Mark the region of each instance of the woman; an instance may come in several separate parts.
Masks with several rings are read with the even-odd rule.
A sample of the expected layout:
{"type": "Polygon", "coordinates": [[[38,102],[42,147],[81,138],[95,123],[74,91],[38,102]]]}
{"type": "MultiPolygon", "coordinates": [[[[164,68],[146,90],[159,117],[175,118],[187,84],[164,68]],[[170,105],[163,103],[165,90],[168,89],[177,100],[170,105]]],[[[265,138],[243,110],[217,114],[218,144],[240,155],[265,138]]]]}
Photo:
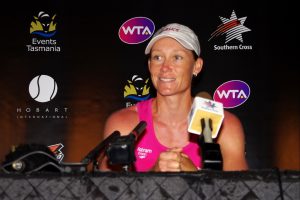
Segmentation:
{"type": "MultiPolygon", "coordinates": [[[[191,84],[193,76],[197,76],[202,69],[203,61],[200,57],[200,45],[197,37],[191,29],[183,25],[173,23],[161,28],[152,38],[145,50],[145,54],[149,55],[148,66],[151,76],[152,82],[156,90],[157,94],[155,98],[141,102],[134,106],[117,111],[110,115],[105,125],[104,137],[106,137],[115,130],[119,130],[122,133],[128,133],[142,120],[147,122],[147,128],[136,145],[135,154],[137,160],[134,165],[136,171],[178,172],[181,171],[195,171],[201,169],[201,151],[197,142],[197,136],[188,132],[188,115],[190,111],[193,100],[191,93],[191,84]]],[[[223,161],[223,170],[247,170],[247,165],[244,146],[245,142],[243,129],[239,119],[229,112],[225,111],[225,117],[217,141],[220,145],[223,161]]],[[[103,170],[113,169],[107,163],[107,157],[99,167],[103,170]]]]}

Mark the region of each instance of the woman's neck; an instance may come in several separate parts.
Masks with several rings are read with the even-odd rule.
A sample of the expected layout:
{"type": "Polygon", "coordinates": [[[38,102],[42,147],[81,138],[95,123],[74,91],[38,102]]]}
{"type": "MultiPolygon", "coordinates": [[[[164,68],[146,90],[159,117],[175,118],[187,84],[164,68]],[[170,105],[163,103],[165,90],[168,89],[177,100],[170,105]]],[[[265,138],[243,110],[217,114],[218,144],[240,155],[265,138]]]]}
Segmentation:
{"type": "Polygon", "coordinates": [[[186,122],[189,113],[191,108],[192,102],[192,98],[189,94],[189,96],[175,96],[165,97],[157,96],[153,101],[152,107],[153,115],[157,120],[162,121],[169,124],[178,123],[182,123],[186,122]]]}

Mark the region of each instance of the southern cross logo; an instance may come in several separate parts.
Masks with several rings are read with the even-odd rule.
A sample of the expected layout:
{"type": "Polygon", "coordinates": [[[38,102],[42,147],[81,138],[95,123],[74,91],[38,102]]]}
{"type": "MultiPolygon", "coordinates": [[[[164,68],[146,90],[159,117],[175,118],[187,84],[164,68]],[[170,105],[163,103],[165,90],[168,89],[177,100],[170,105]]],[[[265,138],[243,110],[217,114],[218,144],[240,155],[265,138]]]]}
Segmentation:
{"type": "Polygon", "coordinates": [[[235,11],[233,10],[229,19],[222,17],[220,17],[222,24],[220,24],[216,30],[212,33],[210,39],[207,41],[209,41],[212,39],[220,36],[226,34],[226,38],[225,43],[227,43],[232,40],[235,39],[236,39],[243,43],[242,33],[248,32],[251,31],[250,29],[245,26],[244,25],[244,21],[245,23],[247,17],[237,18],[235,11]]]}

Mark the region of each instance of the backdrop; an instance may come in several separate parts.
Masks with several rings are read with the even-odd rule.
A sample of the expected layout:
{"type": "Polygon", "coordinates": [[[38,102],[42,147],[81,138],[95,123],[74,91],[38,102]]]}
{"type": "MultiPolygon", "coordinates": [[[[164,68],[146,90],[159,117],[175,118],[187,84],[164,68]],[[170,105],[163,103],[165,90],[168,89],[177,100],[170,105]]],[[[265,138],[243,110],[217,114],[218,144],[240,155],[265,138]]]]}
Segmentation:
{"type": "MultiPolygon", "coordinates": [[[[50,145],[64,162],[78,162],[102,140],[102,131],[105,120],[110,113],[116,110],[133,104],[140,100],[152,97],[154,93],[148,74],[144,50],[154,30],[150,26],[152,21],[156,30],[167,23],[175,22],[184,24],[192,28],[198,36],[201,44],[201,56],[204,60],[204,69],[193,84],[193,94],[207,90],[212,96],[219,86],[231,80],[239,80],[247,83],[251,91],[242,105],[227,109],[238,116],[241,120],[245,130],[246,140],[247,159],[251,168],[265,168],[278,167],[284,169],[300,169],[299,152],[299,74],[295,60],[298,52],[296,44],[295,19],[292,5],[285,3],[265,5],[251,1],[240,3],[236,2],[196,1],[173,2],[152,0],[146,1],[98,2],[98,4],[89,2],[31,1],[24,3],[10,3],[1,10],[1,27],[0,112],[0,159],[3,160],[12,147],[24,143],[38,143],[50,145]],[[136,36],[131,43],[127,37],[119,37],[119,33],[136,36]],[[134,17],[139,17],[144,20],[138,24],[134,17]]],[[[241,93],[231,93],[231,98],[236,97],[241,93]]]]}

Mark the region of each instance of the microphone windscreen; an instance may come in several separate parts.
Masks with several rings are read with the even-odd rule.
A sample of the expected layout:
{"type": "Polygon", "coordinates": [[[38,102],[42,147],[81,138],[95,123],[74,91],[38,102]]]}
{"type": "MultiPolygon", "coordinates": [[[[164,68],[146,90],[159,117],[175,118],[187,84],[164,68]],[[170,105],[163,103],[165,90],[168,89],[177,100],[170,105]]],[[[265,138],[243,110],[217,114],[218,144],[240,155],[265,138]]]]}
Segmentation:
{"type": "Polygon", "coordinates": [[[207,92],[205,91],[200,91],[202,92],[198,92],[196,95],[196,97],[200,97],[205,98],[211,100],[213,99],[211,95],[207,92]]]}
{"type": "Polygon", "coordinates": [[[216,138],[224,118],[224,114],[223,105],[222,103],[211,100],[207,98],[204,98],[197,96],[194,99],[191,110],[189,114],[188,123],[189,123],[188,128],[188,132],[196,134],[201,135],[202,131],[201,120],[203,118],[207,118],[212,120],[212,138],[216,138]]]}

